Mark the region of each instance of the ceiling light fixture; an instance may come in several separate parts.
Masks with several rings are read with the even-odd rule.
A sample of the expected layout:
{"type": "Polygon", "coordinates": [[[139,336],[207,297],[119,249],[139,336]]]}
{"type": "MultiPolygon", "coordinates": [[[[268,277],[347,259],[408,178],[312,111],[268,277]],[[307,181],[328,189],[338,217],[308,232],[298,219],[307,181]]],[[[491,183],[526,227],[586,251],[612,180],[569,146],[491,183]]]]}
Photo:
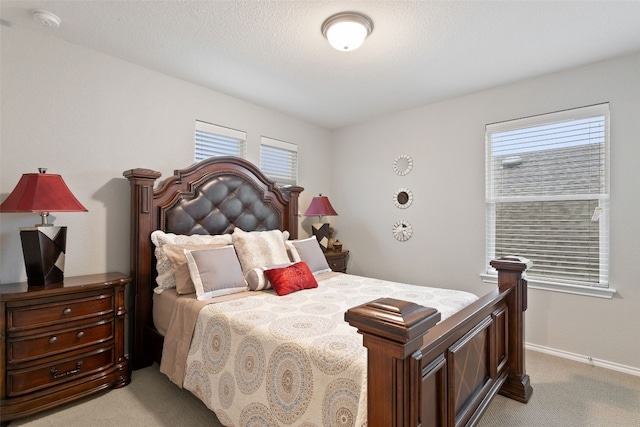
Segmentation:
{"type": "Polygon", "coordinates": [[[354,50],[361,46],[365,39],[373,31],[373,23],[370,18],[362,14],[355,12],[343,12],[331,16],[323,23],[321,29],[322,33],[328,40],[332,47],[340,51],[349,51],[354,50]]]}
{"type": "Polygon", "coordinates": [[[43,10],[36,9],[32,11],[32,15],[34,20],[39,23],[43,26],[48,27],[52,27],[56,28],[60,26],[62,20],[58,16],[50,12],[43,10]]]}

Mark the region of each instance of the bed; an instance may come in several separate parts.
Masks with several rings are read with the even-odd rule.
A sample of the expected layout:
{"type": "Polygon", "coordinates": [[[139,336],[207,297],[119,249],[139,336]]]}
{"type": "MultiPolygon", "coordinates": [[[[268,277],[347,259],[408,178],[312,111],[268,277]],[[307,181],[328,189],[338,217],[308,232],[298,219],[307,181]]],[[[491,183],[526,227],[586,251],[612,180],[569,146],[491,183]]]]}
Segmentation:
{"type": "MultiPolygon", "coordinates": [[[[371,294],[371,301],[360,301],[339,314],[346,323],[339,327],[353,330],[364,347],[364,389],[360,395],[365,409],[358,412],[358,418],[340,416],[340,409],[333,408],[333,419],[317,419],[313,425],[345,425],[394,426],[475,426],[496,392],[526,404],[533,390],[525,370],[524,337],[524,314],[527,307],[527,284],[524,273],[531,264],[525,258],[509,257],[490,262],[498,272],[498,284],[495,289],[441,320],[442,313],[404,292],[405,299],[371,294]]],[[[131,187],[131,268],[133,305],[130,350],[134,370],[162,361],[173,348],[164,345],[166,331],[159,332],[154,322],[154,290],[157,276],[155,248],[150,236],[157,231],[183,236],[215,236],[231,234],[237,228],[248,232],[278,230],[288,232],[288,240],[298,240],[298,197],[303,188],[295,186],[278,188],[251,163],[236,157],[216,157],[179,170],[159,184],[160,173],[146,169],[134,169],[123,172],[131,187]]],[[[265,303],[286,306],[289,296],[345,285],[341,273],[318,275],[318,288],[294,293],[265,303]]],[[[224,393],[226,377],[221,377],[218,384],[199,383],[191,389],[198,397],[207,386],[213,394],[224,393]]],[[[280,410],[272,422],[284,425],[300,425],[300,420],[280,410]]],[[[194,382],[197,361],[190,361],[184,368],[192,377],[184,382],[194,382]]],[[[227,303],[206,305],[215,318],[217,307],[234,305],[232,296],[227,303]]],[[[194,340],[202,342],[203,328],[196,325],[193,332],[194,340]]],[[[283,343],[287,341],[286,327],[280,329],[283,343]]],[[[348,400],[343,393],[333,406],[348,400]]],[[[255,305],[262,296],[246,298],[255,305]]],[[[247,420],[258,420],[259,416],[249,414],[247,420]]],[[[186,352],[197,353],[194,343],[186,352]]],[[[220,421],[227,421],[223,412],[220,421]]]]}

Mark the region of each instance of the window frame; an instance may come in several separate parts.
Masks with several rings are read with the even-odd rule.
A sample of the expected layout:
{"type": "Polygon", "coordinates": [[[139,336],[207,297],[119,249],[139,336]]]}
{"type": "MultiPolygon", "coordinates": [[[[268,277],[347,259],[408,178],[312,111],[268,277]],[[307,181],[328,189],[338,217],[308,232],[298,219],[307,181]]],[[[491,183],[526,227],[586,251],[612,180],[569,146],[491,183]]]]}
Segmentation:
{"type": "Polygon", "coordinates": [[[208,158],[213,157],[229,155],[246,159],[247,153],[247,136],[246,132],[198,120],[196,120],[194,134],[194,161],[199,162],[208,158]],[[220,153],[207,156],[199,156],[205,149],[199,148],[199,144],[207,146],[211,152],[219,151],[220,153]],[[211,136],[212,143],[208,144],[199,137],[199,133],[205,133],[211,136]],[[229,150],[235,143],[235,150],[229,150]],[[219,144],[215,144],[215,140],[219,140],[219,144]]]}
{"type": "MultiPolygon", "coordinates": [[[[276,139],[264,136],[261,136],[260,149],[260,168],[266,176],[275,181],[278,186],[296,186],[298,182],[298,145],[296,144],[276,139]],[[293,163],[289,163],[289,169],[293,171],[293,174],[285,173],[279,174],[269,166],[265,164],[265,160],[263,149],[263,147],[268,147],[268,149],[283,152],[292,153],[293,163]]],[[[277,169],[282,173],[284,169],[277,169]]]]}
{"type": "MultiPolygon", "coordinates": [[[[489,261],[495,257],[495,248],[496,232],[495,213],[496,203],[503,202],[509,199],[513,202],[544,201],[558,200],[562,201],[581,200],[596,200],[604,212],[599,221],[599,284],[588,284],[566,283],[558,279],[554,280],[549,277],[539,276],[528,277],[528,284],[530,288],[556,291],[566,293],[593,296],[603,298],[612,298],[617,291],[610,286],[609,280],[609,257],[610,243],[609,238],[610,154],[610,120],[609,103],[594,105],[491,124],[487,125],[485,131],[486,227],[486,238],[485,243],[486,259],[489,261]],[[603,193],[586,195],[574,193],[568,193],[561,196],[546,195],[525,197],[496,197],[494,191],[494,181],[492,157],[492,146],[491,135],[497,133],[540,126],[549,124],[583,119],[596,116],[604,116],[604,186],[603,193]]],[[[481,277],[484,282],[497,283],[497,273],[490,267],[481,277]]],[[[523,256],[527,254],[517,254],[523,256]]]]}

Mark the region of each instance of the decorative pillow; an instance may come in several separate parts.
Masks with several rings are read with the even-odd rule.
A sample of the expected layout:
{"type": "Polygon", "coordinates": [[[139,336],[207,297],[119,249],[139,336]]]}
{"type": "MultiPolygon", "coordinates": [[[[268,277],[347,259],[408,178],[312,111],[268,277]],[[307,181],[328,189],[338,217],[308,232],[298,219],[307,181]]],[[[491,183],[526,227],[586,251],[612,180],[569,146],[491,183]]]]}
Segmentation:
{"type": "Polygon", "coordinates": [[[190,251],[185,249],[184,252],[188,263],[188,267],[196,292],[197,300],[204,300],[218,296],[246,291],[247,285],[235,252],[232,246],[227,246],[218,248],[190,251]]]}
{"type": "Polygon", "coordinates": [[[253,268],[272,265],[285,264],[290,262],[285,245],[285,235],[281,230],[260,231],[246,232],[236,227],[233,232],[232,237],[234,246],[244,274],[248,274],[253,268]]]}
{"type": "Polygon", "coordinates": [[[306,239],[300,240],[287,241],[286,243],[289,248],[294,262],[304,261],[312,272],[315,275],[323,273],[330,272],[331,270],[315,236],[306,239]]]}
{"type": "Polygon", "coordinates": [[[264,273],[273,288],[280,297],[299,290],[306,289],[317,288],[318,284],[310,269],[305,262],[298,262],[287,267],[268,269],[264,273]]]}
{"type": "Polygon", "coordinates": [[[261,267],[257,267],[249,271],[245,277],[248,285],[249,290],[258,291],[272,288],[271,284],[267,279],[264,273],[267,270],[275,268],[280,268],[292,265],[294,263],[287,263],[271,266],[261,267]]]}
{"type": "Polygon", "coordinates": [[[178,235],[171,233],[167,233],[157,230],[151,233],[151,240],[155,247],[155,256],[157,261],[156,268],[158,274],[156,280],[158,285],[154,290],[155,293],[162,293],[165,289],[176,288],[175,278],[171,264],[169,260],[162,249],[162,246],[166,244],[181,245],[195,245],[224,244],[228,245],[232,244],[232,238],[230,234],[209,236],[211,235],[178,235]]]}
{"type": "Polygon", "coordinates": [[[169,260],[174,274],[175,280],[176,290],[178,294],[190,294],[195,293],[195,288],[189,272],[187,259],[184,250],[202,250],[222,247],[228,245],[178,245],[166,244],[161,247],[161,249],[169,260]]]}

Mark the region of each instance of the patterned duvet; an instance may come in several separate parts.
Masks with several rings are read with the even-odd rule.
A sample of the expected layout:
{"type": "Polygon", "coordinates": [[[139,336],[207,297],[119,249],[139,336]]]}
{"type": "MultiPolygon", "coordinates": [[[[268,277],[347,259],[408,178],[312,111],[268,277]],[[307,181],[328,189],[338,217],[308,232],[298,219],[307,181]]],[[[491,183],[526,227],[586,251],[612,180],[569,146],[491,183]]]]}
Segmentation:
{"type": "Polygon", "coordinates": [[[439,309],[444,319],[476,300],[477,296],[465,292],[401,284],[351,275],[340,274],[319,282],[318,288],[300,291],[281,297],[270,291],[256,292],[253,296],[205,306],[199,313],[188,355],[184,387],[201,399],[217,416],[221,423],[227,426],[366,426],[367,385],[366,348],[362,347],[362,336],[343,320],[347,309],[381,297],[390,297],[407,300],[439,309]]]}

